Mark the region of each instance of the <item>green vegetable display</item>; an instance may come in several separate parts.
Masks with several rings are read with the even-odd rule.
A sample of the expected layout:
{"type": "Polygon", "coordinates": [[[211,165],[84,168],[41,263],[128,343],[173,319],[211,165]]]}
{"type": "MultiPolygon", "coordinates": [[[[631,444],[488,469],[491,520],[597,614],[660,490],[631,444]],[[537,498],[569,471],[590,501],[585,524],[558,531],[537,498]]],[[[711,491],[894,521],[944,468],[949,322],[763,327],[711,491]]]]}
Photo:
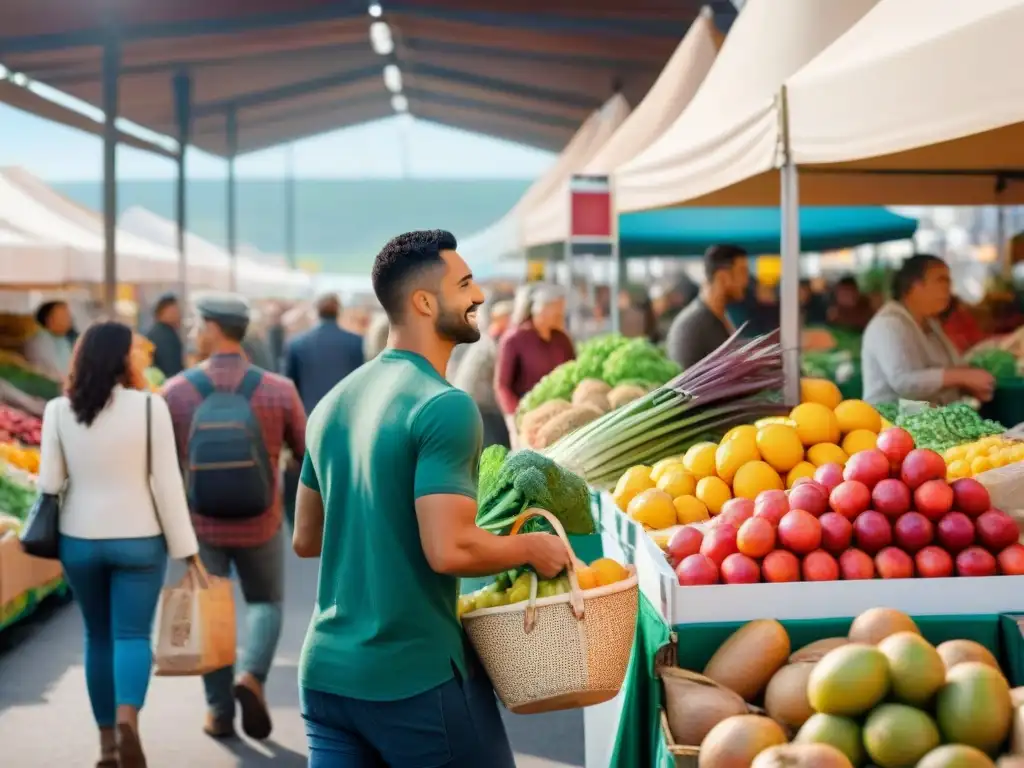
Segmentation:
{"type": "Polygon", "coordinates": [[[9,514],[22,520],[26,518],[34,503],[36,495],[35,491],[9,476],[0,467],[0,512],[9,514]]]}
{"type": "Polygon", "coordinates": [[[675,363],[667,358],[660,350],[645,339],[632,339],[626,344],[619,347],[609,354],[603,365],[601,378],[610,385],[614,386],[629,381],[642,381],[658,385],[665,383],[681,373],[682,369],[675,363]]]}
{"type": "Polygon", "coordinates": [[[0,377],[25,394],[47,400],[58,397],[61,393],[61,389],[59,383],[40,375],[8,362],[0,362],[0,377]]]}
{"type": "Polygon", "coordinates": [[[581,374],[581,378],[588,378],[603,379],[603,369],[605,362],[612,353],[629,343],[630,339],[620,334],[607,334],[592,338],[581,344],[577,351],[577,361],[581,374]]]}
{"type": "MultiPolygon", "coordinates": [[[[584,481],[543,456],[530,450],[522,450],[510,453],[503,446],[489,446],[481,456],[478,494],[479,504],[476,521],[478,526],[493,533],[506,534],[518,516],[527,509],[536,507],[550,511],[561,523],[568,534],[588,534],[594,531],[590,492],[584,481]]],[[[544,526],[543,520],[538,518],[527,523],[528,528],[536,522],[535,530],[544,526]]]]}
{"type": "Polygon", "coordinates": [[[559,399],[570,400],[574,389],[583,378],[578,361],[573,360],[556,367],[539,381],[520,401],[518,412],[524,414],[551,400],[559,399]]]}
{"type": "Polygon", "coordinates": [[[1018,377],[1018,362],[1016,356],[1008,351],[994,348],[979,351],[970,357],[969,365],[984,369],[998,379],[1009,379],[1018,377]]]}
{"type": "Polygon", "coordinates": [[[930,449],[941,453],[955,446],[975,441],[989,436],[1003,434],[1006,430],[1004,426],[992,420],[982,419],[976,411],[967,404],[956,403],[943,407],[927,408],[915,413],[900,413],[894,421],[896,425],[908,431],[913,437],[917,447],[930,449]]]}

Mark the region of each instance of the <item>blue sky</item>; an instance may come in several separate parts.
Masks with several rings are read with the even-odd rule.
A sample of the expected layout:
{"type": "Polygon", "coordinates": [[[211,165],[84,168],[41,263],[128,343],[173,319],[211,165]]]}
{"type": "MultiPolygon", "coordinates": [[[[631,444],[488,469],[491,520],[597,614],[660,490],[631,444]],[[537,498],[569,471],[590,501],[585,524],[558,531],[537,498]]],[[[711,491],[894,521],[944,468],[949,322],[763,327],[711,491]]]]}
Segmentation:
{"type": "MultiPolygon", "coordinates": [[[[301,141],[294,146],[296,174],[304,178],[373,178],[402,176],[405,163],[408,175],[422,177],[491,178],[535,178],[554,160],[552,154],[531,148],[410,118],[393,118],[342,130],[301,141]]],[[[48,181],[97,180],[101,177],[102,147],[98,137],[46,121],[0,104],[0,166],[18,165],[48,181]]],[[[121,148],[118,153],[119,179],[170,179],[175,173],[173,162],[135,149],[121,148]]],[[[237,168],[240,178],[281,178],[286,167],[286,149],[272,149],[239,158],[237,168]]],[[[188,172],[191,178],[223,178],[226,172],[223,160],[192,150],[189,155],[188,172]]]]}

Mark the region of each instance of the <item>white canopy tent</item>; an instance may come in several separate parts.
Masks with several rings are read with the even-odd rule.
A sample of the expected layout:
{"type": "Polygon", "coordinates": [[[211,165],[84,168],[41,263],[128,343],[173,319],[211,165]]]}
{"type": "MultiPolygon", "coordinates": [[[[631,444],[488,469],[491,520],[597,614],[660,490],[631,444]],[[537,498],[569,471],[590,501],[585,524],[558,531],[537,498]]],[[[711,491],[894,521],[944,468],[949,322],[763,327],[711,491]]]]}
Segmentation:
{"type": "Polygon", "coordinates": [[[711,9],[705,6],[677,47],[647,94],[588,163],[582,173],[589,175],[609,175],[617,168],[636,157],[669,128],[690,102],[713,65],[722,42],[722,35],[715,26],[711,9]]]}
{"type": "MultiPolygon", "coordinates": [[[[79,253],[57,242],[44,240],[19,230],[7,221],[0,220],[0,285],[0,289],[30,286],[61,286],[70,283],[76,261],[90,258],[89,254],[79,253]]],[[[99,259],[99,254],[91,254],[94,261],[99,259]]]]}
{"type": "Polygon", "coordinates": [[[777,98],[781,84],[859,20],[877,0],[747,0],[698,92],[676,121],[642,153],[614,171],[616,205],[620,211],[637,211],[681,205],[722,206],[778,205],[779,194],[778,169],[781,127],[777,98]]]}

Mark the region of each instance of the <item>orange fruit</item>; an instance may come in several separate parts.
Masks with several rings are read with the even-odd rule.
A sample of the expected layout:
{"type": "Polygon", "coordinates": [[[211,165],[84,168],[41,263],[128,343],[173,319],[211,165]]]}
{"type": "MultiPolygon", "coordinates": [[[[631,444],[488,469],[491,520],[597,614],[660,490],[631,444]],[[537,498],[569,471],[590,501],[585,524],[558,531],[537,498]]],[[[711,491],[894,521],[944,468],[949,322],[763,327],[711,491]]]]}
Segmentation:
{"type": "Polygon", "coordinates": [[[628,572],[621,564],[610,558],[601,558],[592,562],[589,567],[595,574],[599,586],[606,586],[628,578],[628,572]]]}
{"type": "Polygon", "coordinates": [[[597,573],[589,565],[576,569],[576,574],[579,585],[582,590],[588,590],[598,587],[598,580],[597,573]]]}

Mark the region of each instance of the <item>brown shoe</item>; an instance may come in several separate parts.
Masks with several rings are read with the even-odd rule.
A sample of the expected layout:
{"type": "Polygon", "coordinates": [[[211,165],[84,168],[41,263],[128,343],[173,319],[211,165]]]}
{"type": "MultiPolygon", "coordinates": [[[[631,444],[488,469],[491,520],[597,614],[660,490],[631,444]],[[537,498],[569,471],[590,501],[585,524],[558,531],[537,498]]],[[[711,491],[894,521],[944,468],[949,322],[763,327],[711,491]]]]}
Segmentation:
{"type": "Polygon", "coordinates": [[[124,724],[119,724],[117,728],[118,736],[118,755],[117,764],[119,768],[146,768],[146,761],[137,732],[131,726],[124,724]]]}
{"type": "Polygon", "coordinates": [[[263,687],[252,675],[246,674],[239,679],[234,688],[234,695],[239,704],[241,710],[242,728],[245,734],[254,739],[261,740],[268,738],[272,730],[271,718],[264,698],[263,687]]]}
{"type": "Polygon", "coordinates": [[[203,728],[204,733],[214,739],[228,739],[236,736],[233,720],[228,718],[215,716],[213,713],[207,712],[206,721],[203,728]]]}

